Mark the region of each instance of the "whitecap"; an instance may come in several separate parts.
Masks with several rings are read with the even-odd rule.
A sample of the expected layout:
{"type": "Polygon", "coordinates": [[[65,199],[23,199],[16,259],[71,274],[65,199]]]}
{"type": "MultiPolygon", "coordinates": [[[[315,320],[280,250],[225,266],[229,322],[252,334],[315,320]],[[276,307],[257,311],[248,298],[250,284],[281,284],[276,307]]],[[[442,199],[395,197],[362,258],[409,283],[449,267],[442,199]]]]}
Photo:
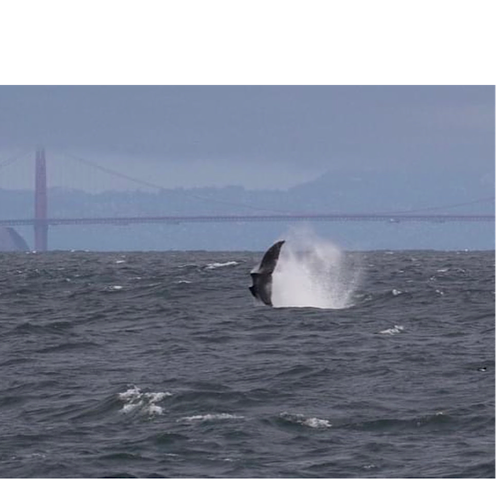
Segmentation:
{"type": "Polygon", "coordinates": [[[133,404],[135,403],[132,403],[124,404],[123,408],[119,411],[122,413],[127,414],[142,406],[143,406],[143,402],[140,401],[140,402],[133,404]]]}
{"type": "Polygon", "coordinates": [[[330,422],[326,419],[321,419],[314,417],[310,418],[307,418],[302,424],[313,428],[326,428],[331,427],[331,426],[330,422]]]}
{"type": "Polygon", "coordinates": [[[152,416],[153,415],[161,415],[163,412],[163,408],[157,405],[152,404],[147,407],[147,413],[152,416]]]}
{"type": "Polygon", "coordinates": [[[238,265],[238,262],[234,261],[227,261],[229,262],[221,263],[216,262],[207,265],[206,268],[210,270],[219,268],[224,267],[233,266],[238,265]]]}
{"type": "Polygon", "coordinates": [[[281,412],[280,417],[287,421],[316,429],[323,429],[328,428],[332,426],[330,422],[326,419],[322,419],[315,417],[307,417],[302,414],[294,414],[286,412],[281,412]]]}
{"type": "Polygon", "coordinates": [[[173,395],[169,392],[159,392],[155,393],[145,393],[144,396],[149,399],[150,404],[151,403],[155,403],[163,400],[166,397],[171,396],[173,395]]]}
{"type": "Polygon", "coordinates": [[[128,390],[118,394],[118,398],[124,402],[123,408],[119,412],[126,414],[137,411],[151,416],[158,415],[163,413],[163,408],[156,404],[163,400],[165,398],[173,395],[169,392],[144,392],[138,387],[134,385],[128,389],[128,390]]]}
{"type": "Polygon", "coordinates": [[[118,394],[119,399],[126,400],[130,400],[128,399],[139,397],[140,393],[140,388],[136,387],[138,386],[133,386],[126,391],[118,394]]]}
{"type": "Polygon", "coordinates": [[[226,420],[239,419],[243,419],[246,417],[234,415],[226,413],[221,413],[219,414],[215,414],[195,415],[186,417],[182,417],[177,420],[179,422],[185,421],[189,422],[198,421],[203,421],[226,420]]]}
{"type": "Polygon", "coordinates": [[[393,327],[383,330],[382,330],[377,333],[382,334],[392,335],[403,332],[405,330],[404,326],[400,325],[394,325],[393,327]]]}

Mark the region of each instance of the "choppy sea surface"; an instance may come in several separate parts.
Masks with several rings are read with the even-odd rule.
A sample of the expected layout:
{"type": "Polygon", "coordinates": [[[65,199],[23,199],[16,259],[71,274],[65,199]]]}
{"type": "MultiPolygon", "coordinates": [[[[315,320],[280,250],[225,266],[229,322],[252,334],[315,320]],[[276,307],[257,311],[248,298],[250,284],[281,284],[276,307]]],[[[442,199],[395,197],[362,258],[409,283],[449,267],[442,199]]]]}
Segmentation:
{"type": "Polygon", "coordinates": [[[261,259],[262,253],[238,252],[91,253],[85,252],[51,252],[44,254],[0,254],[0,477],[29,478],[165,477],[170,478],[482,478],[495,477],[495,252],[439,252],[425,251],[344,253],[328,247],[317,248],[284,256],[275,273],[274,309],[256,303],[249,292],[250,271],[261,259]]]}

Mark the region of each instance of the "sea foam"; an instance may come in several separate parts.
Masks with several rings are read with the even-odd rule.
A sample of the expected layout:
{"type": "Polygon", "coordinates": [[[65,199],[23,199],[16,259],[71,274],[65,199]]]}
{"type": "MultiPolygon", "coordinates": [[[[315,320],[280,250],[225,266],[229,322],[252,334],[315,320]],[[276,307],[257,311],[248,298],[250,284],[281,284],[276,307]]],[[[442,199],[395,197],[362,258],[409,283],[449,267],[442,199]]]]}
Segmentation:
{"type": "Polygon", "coordinates": [[[217,262],[209,264],[206,267],[206,269],[211,270],[223,267],[233,266],[238,265],[238,262],[234,261],[230,261],[222,263],[217,262]]]}
{"type": "Polygon", "coordinates": [[[191,422],[202,421],[200,422],[219,420],[224,420],[243,419],[243,416],[234,415],[226,413],[219,413],[217,414],[212,414],[196,415],[185,417],[179,418],[177,422],[191,422]]]}
{"type": "Polygon", "coordinates": [[[163,408],[156,404],[164,399],[165,397],[172,396],[172,394],[168,392],[143,392],[138,386],[131,386],[128,390],[118,394],[119,399],[124,402],[123,408],[119,412],[126,414],[132,413],[137,411],[143,414],[146,414],[150,416],[162,414],[163,412],[163,408]]]}

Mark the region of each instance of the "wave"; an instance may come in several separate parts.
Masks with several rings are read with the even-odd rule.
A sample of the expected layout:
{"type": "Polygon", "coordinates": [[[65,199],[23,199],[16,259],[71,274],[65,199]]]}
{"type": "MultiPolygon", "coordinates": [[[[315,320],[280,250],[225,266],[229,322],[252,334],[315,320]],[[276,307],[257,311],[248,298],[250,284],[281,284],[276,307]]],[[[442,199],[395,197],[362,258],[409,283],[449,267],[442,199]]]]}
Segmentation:
{"type": "Polygon", "coordinates": [[[234,261],[229,261],[227,262],[221,263],[217,262],[206,265],[206,269],[211,270],[223,267],[233,266],[238,265],[238,262],[234,261]]]}
{"type": "Polygon", "coordinates": [[[403,325],[397,325],[397,324],[392,327],[379,331],[378,334],[387,335],[394,335],[402,332],[406,330],[405,329],[403,325]]]}
{"type": "Polygon", "coordinates": [[[288,423],[296,424],[316,429],[324,429],[328,428],[332,426],[330,422],[326,419],[322,419],[315,417],[307,417],[302,414],[297,414],[285,412],[282,412],[279,416],[281,420],[282,420],[288,423]]]}
{"type": "Polygon", "coordinates": [[[186,417],[182,417],[177,420],[177,422],[202,422],[220,420],[244,419],[246,417],[225,413],[220,413],[216,414],[195,415],[186,417]]]}
{"type": "Polygon", "coordinates": [[[124,402],[123,406],[120,412],[126,414],[139,412],[141,414],[145,414],[150,416],[157,415],[161,415],[163,412],[163,408],[156,404],[164,399],[166,397],[173,395],[169,392],[143,392],[138,386],[133,386],[127,390],[117,395],[119,399],[124,402]]]}

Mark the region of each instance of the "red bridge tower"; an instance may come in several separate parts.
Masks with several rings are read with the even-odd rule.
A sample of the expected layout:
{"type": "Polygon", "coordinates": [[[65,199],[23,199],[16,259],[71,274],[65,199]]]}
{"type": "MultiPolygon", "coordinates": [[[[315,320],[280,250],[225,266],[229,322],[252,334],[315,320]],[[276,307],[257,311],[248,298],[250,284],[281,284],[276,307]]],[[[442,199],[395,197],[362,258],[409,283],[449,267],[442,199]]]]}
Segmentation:
{"type": "Polygon", "coordinates": [[[39,147],[36,152],[35,171],[35,212],[34,217],[35,221],[34,228],[34,249],[38,252],[44,252],[48,250],[48,234],[47,211],[47,183],[46,172],[45,151],[43,147],[39,147]]]}

